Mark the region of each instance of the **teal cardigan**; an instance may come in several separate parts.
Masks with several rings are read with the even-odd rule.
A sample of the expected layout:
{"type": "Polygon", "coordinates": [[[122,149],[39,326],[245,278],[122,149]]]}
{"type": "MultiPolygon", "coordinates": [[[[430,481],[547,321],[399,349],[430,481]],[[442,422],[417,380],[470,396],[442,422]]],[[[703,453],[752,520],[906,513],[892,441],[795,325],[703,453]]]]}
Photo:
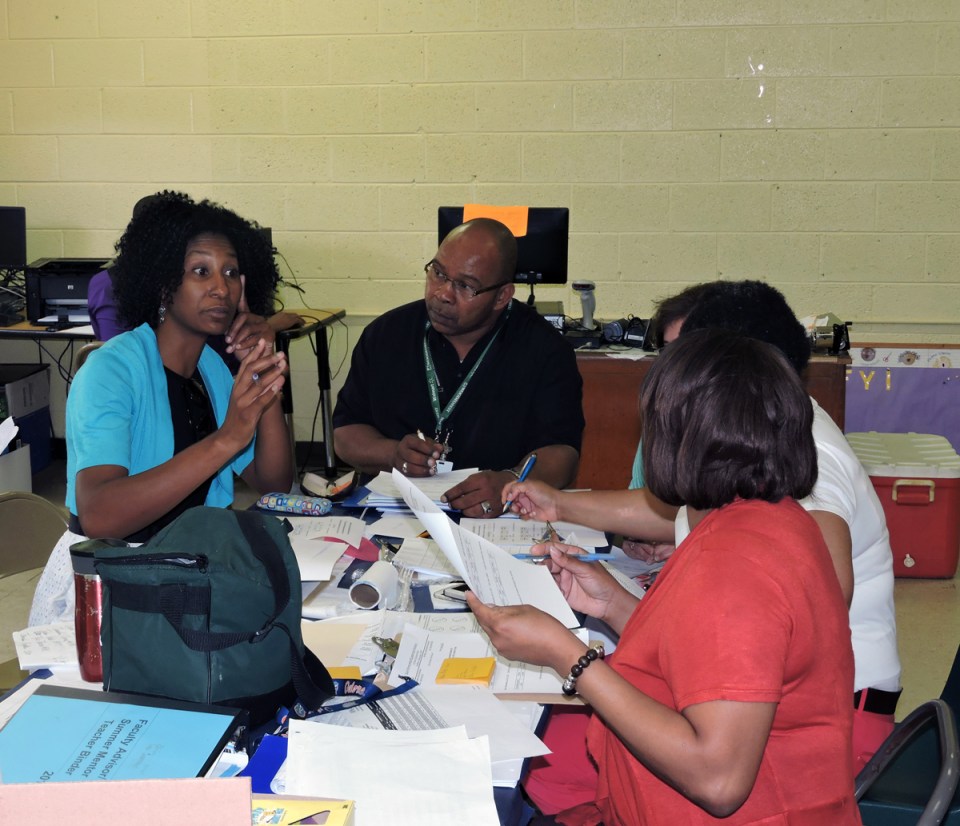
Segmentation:
{"type": "MultiPolygon", "coordinates": [[[[80,470],[97,465],[116,465],[126,468],[131,476],[156,467],[173,457],[173,429],[166,378],[154,331],[147,323],[110,340],[93,352],[73,379],[67,399],[66,417],[67,471],[66,507],[76,515],[76,475],[80,470]]],[[[199,370],[209,393],[218,427],[223,425],[234,379],[220,356],[206,345],[200,357],[199,370]]],[[[208,506],[227,507],[233,503],[233,475],[242,473],[253,458],[253,441],[218,471],[205,501],[208,506]]]]}

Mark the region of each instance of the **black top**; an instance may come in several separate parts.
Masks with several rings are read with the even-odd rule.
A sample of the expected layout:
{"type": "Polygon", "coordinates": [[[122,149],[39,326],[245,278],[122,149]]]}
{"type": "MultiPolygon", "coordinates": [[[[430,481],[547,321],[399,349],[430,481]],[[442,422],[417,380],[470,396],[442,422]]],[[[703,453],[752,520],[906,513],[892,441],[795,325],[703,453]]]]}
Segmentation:
{"type": "MultiPolygon", "coordinates": [[[[426,333],[441,388],[440,407],[444,408],[499,327],[500,331],[444,428],[451,430],[449,458],[456,468],[501,469],[518,466],[528,452],[544,446],[566,444],[579,452],[584,424],[582,409],[582,382],[571,345],[532,308],[514,300],[510,312],[501,315],[500,325],[475,344],[462,364],[451,344],[431,327],[426,333]]],[[[370,424],[387,438],[398,439],[419,429],[429,436],[435,435],[436,421],[429,397],[422,345],[428,315],[422,299],[385,313],[367,326],[354,349],[350,370],[333,414],[334,427],[355,424],[370,424]]]]}

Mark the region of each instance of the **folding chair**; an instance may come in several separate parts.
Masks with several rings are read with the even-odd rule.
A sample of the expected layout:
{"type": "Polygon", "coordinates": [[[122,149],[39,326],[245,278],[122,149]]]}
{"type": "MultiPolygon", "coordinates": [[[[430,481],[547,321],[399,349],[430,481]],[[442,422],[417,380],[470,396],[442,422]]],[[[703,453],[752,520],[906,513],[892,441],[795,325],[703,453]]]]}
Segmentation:
{"type": "Polygon", "coordinates": [[[955,712],[960,708],[960,646],[958,648],[951,671],[940,699],[931,700],[921,705],[900,723],[856,778],[856,794],[864,826],[960,826],[960,793],[957,788],[960,777],[960,753],[955,712]]]}

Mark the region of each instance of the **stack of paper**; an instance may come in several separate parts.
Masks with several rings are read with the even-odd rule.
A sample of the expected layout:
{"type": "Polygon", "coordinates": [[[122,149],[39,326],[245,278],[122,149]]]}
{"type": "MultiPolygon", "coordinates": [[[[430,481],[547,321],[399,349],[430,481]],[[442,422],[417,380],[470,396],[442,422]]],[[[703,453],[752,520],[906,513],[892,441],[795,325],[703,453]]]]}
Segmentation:
{"type": "Polygon", "coordinates": [[[304,795],[329,795],[356,801],[357,826],[389,823],[393,826],[446,826],[452,823],[467,823],[473,826],[498,826],[500,822],[494,801],[488,737],[469,738],[463,726],[433,731],[380,731],[319,725],[306,721],[290,721],[284,793],[304,795]]]}
{"type": "MultiPolygon", "coordinates": [[[[404,503],[403,494],[390,473],[382,472],[365,486],[370,492],[361,505],[368,507],[373,507],[381,511],[394,510],[405,510],[409,507],[404,503]]],[[[471,475],[478,472],[478,468],[456,470],[430,477],[411,479],[400,476],[414,486],[440,509],[450,510],[449,506],[441,501],[441,496],[450,489],[459,484],[471,475]]]]}

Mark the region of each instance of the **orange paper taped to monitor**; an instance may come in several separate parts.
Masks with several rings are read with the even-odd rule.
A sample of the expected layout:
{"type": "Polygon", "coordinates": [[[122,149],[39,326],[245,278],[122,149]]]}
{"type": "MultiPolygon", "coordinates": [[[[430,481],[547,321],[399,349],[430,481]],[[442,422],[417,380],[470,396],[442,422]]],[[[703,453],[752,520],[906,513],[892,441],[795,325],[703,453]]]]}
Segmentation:
{"type": "Polygon", "coordinates": [[[515,237],[522,237],[527,235],[529,212],[529,206],[499,206],[476,204],[465,204],[463,210],[463,222],[478,218],[490,218],[498,221],[507,226],[515,237]]]}

